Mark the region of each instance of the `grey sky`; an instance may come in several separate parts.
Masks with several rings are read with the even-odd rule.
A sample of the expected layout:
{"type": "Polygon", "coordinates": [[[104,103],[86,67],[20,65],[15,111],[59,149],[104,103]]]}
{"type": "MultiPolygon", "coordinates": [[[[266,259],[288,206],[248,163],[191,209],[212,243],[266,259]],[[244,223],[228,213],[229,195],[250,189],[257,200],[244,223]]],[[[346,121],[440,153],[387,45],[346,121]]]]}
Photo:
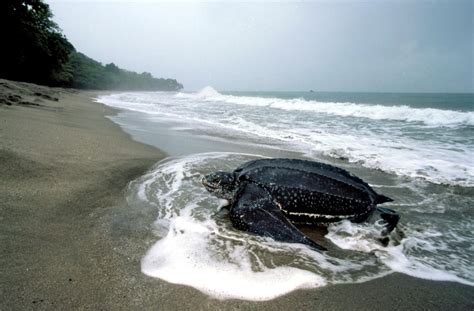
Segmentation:
{"type": "Polygon", "coordinates": [[[219,90],[292,90],[351,91],[474,92],[473,71],[473,1],[380,1],[358,2],[339,1],[315,2],[208,2],[190,1],[186,2],[144,1],[68,1],[48,0],[57,22],[76,49],[103,63],[113,62],[123,68],[141,72],[147,71],[158,77],[170,77],[182,82],[187,90],[195,90],[210,85],[219,90]]]}

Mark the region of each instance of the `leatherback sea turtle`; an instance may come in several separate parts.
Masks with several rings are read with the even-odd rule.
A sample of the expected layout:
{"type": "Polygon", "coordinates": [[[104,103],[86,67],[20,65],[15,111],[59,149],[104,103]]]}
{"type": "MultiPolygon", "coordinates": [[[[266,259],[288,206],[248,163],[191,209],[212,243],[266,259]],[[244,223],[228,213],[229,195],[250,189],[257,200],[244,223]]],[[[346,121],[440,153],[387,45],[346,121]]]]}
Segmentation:
{"type": "Polygon", "coordinates": [[[244,163],[232,172],[215,172],[203,177],[202,182],[206,189],[217,197],[229,200],[230,204],[230,218],[233,225],[237,229],[272,238],[278,241],[306,244],[317,249],[326,249],[313,241],[296,228],[293,224],[312,224],[333,222],[348,219],[355,222],[365,221],[374,211],[378,211],[385,224],[383,235],[390,233],[396,226],[400,217],[396,212],[390,209],[375,206],[393,200],[385,196],[377,194],[366,182],[344,170],[327,164],[311,161],[292,159],[260,159],[244,163]]]}

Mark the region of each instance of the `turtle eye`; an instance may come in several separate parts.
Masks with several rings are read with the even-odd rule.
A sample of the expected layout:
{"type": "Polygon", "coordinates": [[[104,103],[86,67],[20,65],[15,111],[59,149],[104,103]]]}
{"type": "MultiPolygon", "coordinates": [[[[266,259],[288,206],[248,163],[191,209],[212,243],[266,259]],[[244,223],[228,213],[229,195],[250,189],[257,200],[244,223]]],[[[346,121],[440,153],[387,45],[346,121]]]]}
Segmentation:
{"type": "Polygon", "coordinates": [[[212,174],[211,176],[210,174],[208,180],[213,183],[218,183],[220,182],[220,178],[215,174],[212,174]]]}

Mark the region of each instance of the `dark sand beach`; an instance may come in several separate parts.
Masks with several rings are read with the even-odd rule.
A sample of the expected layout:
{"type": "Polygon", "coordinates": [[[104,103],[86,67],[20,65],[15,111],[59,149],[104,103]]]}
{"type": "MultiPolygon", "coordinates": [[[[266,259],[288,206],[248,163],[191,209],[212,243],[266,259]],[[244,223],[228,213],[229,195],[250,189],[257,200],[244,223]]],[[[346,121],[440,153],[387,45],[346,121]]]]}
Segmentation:
{"type": "Polygon", "coordinates": [[[135,310],[150,309],[168,310],[181,309],[205,310],[210,309],[239,309],[288,310],[299,309],[354,310],[470,310],[474,309],[474,293],[472,287],[450,282],[437,282],[418,279],[397,273],[361,284],[334,285],[312,290],[299,290],[273,300],[262,302],[213,299],[191,287],[171,284],[143,275],[140,270],[140,260],[155,240],[150,227],[157,216],[154,210],[139,209],[128,206],[125,195],[128,183],[143,174],[166,155],[153,147],[136,142],[105,116],[116,114],[115,110],[91,101],[96,93],[42,87],[30,84],[0,80],[0,255],[0,310],[51,309],[135,310]]]}

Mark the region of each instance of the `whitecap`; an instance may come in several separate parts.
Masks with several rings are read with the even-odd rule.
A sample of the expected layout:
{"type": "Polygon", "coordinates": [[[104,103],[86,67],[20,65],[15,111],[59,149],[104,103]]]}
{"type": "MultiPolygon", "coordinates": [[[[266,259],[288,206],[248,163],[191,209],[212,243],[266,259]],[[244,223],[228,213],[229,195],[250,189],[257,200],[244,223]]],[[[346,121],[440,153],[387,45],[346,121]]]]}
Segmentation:
{"type": "MultiPolygon", "coordinates": [[[[426,108],[422,109],[405,106],[391,106],[320,102],[297,99],[267,98],[261,97],[222,95],[211,87],[207,87],[197,93],[169,93],[161,92],[139,93],[123,93],[101,96],[98,101],[114,107],[140,112],[153,118],[158,117],[175,122],[181,122],[176,128],[204,131],[210,136],[242,137],[246,141],[258,144],[271,145],[277,144],[281,148],[301,152],[311,157],[323,155],[347,160],[372,169],[378,169],[396,175],[427,180],[433,183],[458,185],[470,187],[474,185],[474,167],[472,163],[473,146],[468,137],[469,130],[461,127],[473,125],[473,112],[465,112],[426,108]],[[436,126],[451,126],[445,129],[436,126]],[[373,121],[369,122],[363,118],[368,118],[373,121]]],[[[154,119],[150,122],[160,122],[154,119]]]]}

